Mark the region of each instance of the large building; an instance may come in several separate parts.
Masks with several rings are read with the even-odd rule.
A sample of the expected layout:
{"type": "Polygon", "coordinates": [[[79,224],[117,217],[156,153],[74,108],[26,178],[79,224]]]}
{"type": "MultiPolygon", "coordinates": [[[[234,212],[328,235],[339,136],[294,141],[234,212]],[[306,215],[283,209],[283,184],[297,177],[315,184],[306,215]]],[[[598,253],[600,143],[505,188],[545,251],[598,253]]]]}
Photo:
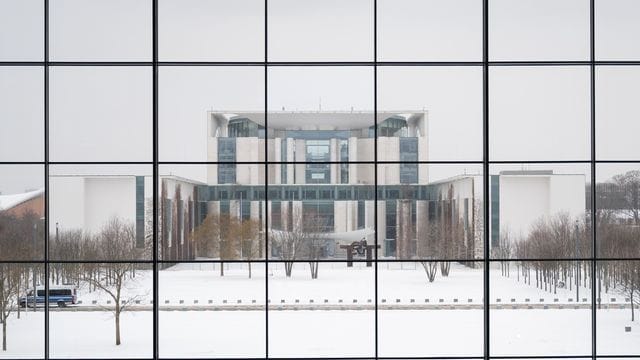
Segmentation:
{"type": "MultiPolygon", "coordinates": [[[[295,231],[298,226],[323,235],[321,256],[328,259],[345,257],[344,245],[363,240],[370,245],[379,244],[379,258],[428,258],[477,259],[483,257],[483,178],[481,174],[459,174],[432,182],[429,172],[427,112],[405,111],[379,113],[375,119],[372,112],[268,112],[212,111],[207,113],[207,161],[204,179],[197,181],[180,173],[160,174],[159,201],[159,237],[161,256],[166,260],[192,259],[199,256],[191,233],[209,216],[220,218],[225,215],[258,223],[262,238],[266,233],[295,231]],[[307,221],[312,218],[316,220],[311,229],[307,221]]],[[[50,178],[52,209],[50,226],[57,223],[96,232],[110,216],[120,216],[135,224],[139,243],[143,244],[151,200],[151,178],[147,176],[86,174],[82,176],[57,175],[50,178]]],[[[523,236],[538,218],[565,211],[575,216],[585,212],[584,175],[555,174],[550,171],[504,171],[490,177],[491,247],[498,246],[500,233],[504,228],[523,236]]],[[[271,245],[268,256],[278,258],[280,249],[271,245]]]]}

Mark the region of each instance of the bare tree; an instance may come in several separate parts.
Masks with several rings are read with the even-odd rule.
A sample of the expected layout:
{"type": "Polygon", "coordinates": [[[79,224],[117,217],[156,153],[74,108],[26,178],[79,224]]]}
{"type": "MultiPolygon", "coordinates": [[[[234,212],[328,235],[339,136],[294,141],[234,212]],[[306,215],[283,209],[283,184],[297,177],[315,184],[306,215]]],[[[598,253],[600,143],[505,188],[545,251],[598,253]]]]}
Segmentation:
{"type": "Polygon", "coordinates": [[[303,225],[304,224],[302,210],[295,208],[291,217],[291,223],[284,225],[282,230],[276,229],[271,229],[270,233],[271,247],[275,249],[280,259],[284,261],[285,271],[286,277],[290,277],[295,260],[299,258],[304,248],[307,235],[303,225]]]}
{"type": "Polygon", "coordinates": [[[114,301],[114,308],[107,308],[113,313],[115,321],[115,344],[120,346],[121,342],[120,320],[121,314],[129,308],[139,297],[139,295],[131,296],[123,296],[123,289],[126,282],[130,280],[135,269],[134,264],[125,261],[130,260],[135,248],[135,230],[133,224],[128,224],[117,218],[112,218],[107,222],[98,235],[96,240],[99,250],[103,257],[112,261],[119,261],[102,264],[99,273],[95,276],[86,276],[84,280],[96,288],[105,292],[114,301]]]}
{"type": "Polygon", "coordinates": [[[252,276],[252,261],[257,258],[261,257],[263,246],[261,235],[261,224],[258,220],[252,219],[246,219],[242,220],[238,219],[235,223],[235,226],[239,227],[238,231],[237,231],[240,237],[240,244],[241,248],[240,255],[242,259],[247,261],[249,274],[248,274],[250,279],[252,276]]]}
{"type": "Polygon", "coordinates": [[[623,209],[624,212],[633,219],[635,225],[640,225],[640,170],[633,170],[625,173],[616,175],[612,179],[619,191],[623,209]]]}
{"type": "Polygon", "coordinates": [[[196,227],[191,235],[195,244],[196,256],[203,257],[214,258],[218,256],[219,252],[218,248],[220,235],[219,217],[214,214],[209,214],[202,222],[201,224],[196,227]]]}
{"type": "Polygon", "coordinates": [[[17,309],[22,272],[19,264],[4,263],[0,263],[0,323],[2,323],[2,330],[3,334],[2,343],[3,352],[7,350],[7,324],[9,316],[16,307],[17,309]]]}
{"type": "Polygon", "coordinates": [[[312,210],[306,213],[302,218],[303,226],[302,226],[304,233],[299,235],[303,238],[303,242],[306,248],[306,256],[309,261],[310,271],[312,279],[318,279],[319,264],[319,260],[324,254],[325,249],[327,245],[327,239],[323,234],[326,229],[327,223],[325,218],[321,216],[321,214],[316,211],[312,210]]]}
{"type": "Polygon", "coordinates": [[[438,266],[438,261],[427,260],[436,258],[437,250],[442,237],[441,238],[442,228],[440,222],[435,220],[424,219],[424,221],[420,222],[417,228],[417,254],[426,273],[429,282],[433,282],[436,278],[438,266]]]}

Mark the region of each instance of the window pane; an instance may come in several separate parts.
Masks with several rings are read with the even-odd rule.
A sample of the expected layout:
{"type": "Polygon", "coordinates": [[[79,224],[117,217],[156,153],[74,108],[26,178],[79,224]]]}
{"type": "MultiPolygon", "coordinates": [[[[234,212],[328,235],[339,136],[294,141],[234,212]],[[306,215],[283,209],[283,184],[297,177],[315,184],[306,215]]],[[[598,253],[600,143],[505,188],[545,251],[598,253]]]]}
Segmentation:
{"type": "MultiPolygon", "coordinates": [[[[637,322],[640,293],[640,260],[628,261],[604,261],[598,262],[596,285],[597,293],[596,297],[597,305],[597,331],[596,335],[598,355],[640,355],[640,344],[637,340],[637,322]]],[[[625,249],[632,252],[635,258],[640,258],[640,249],[637,245],[625,249]]],[[[628,227],[620,229],[626,234],[620,236],[630,240],[628,232],[633,230],[628,227]]]]}
{"type": "Polygon", "coordinates": [[[640,163],[608,163],[597,165],[596,205],[597,233],[597,256],[604,258],[640,258],[640,246],[638,246],[640,218],[640,199],[638,195],[640,191],[640,163]]]}
{"type": "Polygon", "coordinates": [[[264,5],[265,1],[255,0],[210,1],[206,0],[160,0],[159,5],[159,56],[161,60],[168,61],[264,61],[264,18],[265,12],[264,5]]]}
{"type": "Polygon", "coordinates": [[[0,263],[0,311],[7,316],[3,317],[5,322],[0,327],[0,334],[3,340],[3,350],[0,354],[0,358],[44,358],[44,321],[43,300],[33,296],[34,287],[40,287],[45,278],[44,266],[40,264],[20,263],[0,263]]]}
{"type": "Polygon", "coordinates": [[[40,165],[0,165],[0,261],[31,260],[42,260],[44,256],[44,211],[45,207],[44,188],[44,167],[40,165]]]}
{"type": "Polygon", "coordinates": [[[269,218],[270,257],[276,260],[288,261],[301,260],[353,259],[368,260],[374,259],[375,239],[375,212],[373,179],[375,170],[373,164],[343,164],[303,163],[301,164],[275,164],[269,166],[269,179],[267,211],[269,218]]]}
{"type": "Polygon", "coordinates": [[[56,67],[50,69],[50,148],[52,161],[150,161],[152,157],[152,87],[151,68],[143,67],[56,67]]]}
{"type": "Polygon", "coordinates": [[[556,60],[560,61],[581,60],[589,60],[590,5],[588,0],[569,0],[565,1],[543,0],[490,0],[489,5],[489,53],[492,60],[556,60]]]}
{"type": "Polygon", "coordinates": [[[264,67],[224,67],[161,67],[159,71],[159,124],[160,158],[164,161],[193,161],[222,162],[245,161],[264,161],[265,150],[264,145],[264,67]],[[225,146],[232,147],[231,142],[235,142],[238,149],[235,156],[225,155],[225,146]]]}
{"type": "Polygon", "coordinates": [[[268,55],[270,61],[370,61],[373,57],[373,0],[308,0],[304,1],[294,0],[269,0],[268,5],[268,55]]]}
{"type": "Polygon", "coordinates": [[[591,353],[591,300],[588,275],[590,271],[587,262],[552,261],[520,262],[511,261],[492,264],[490,272],[490,297],[491,351],[493,356],[528,356],[583,355],[591,353]],[[580,285],[577,289],[574,283],[578,278],[580,285]],[[579,274],[576,278],[576,268],[579,274]]]}
{"type": "Polygon", "coordinates": [[[482,176],[482,167],[476,164],[454,165],[441,165],[408,163],[378,164],[378,170],[377,239],[379,247],[377,258],[406,260],[413,259],[430,260],[479,259],[483,257],[483,238],[482,221],[483,215],[482,176]]]}
{"type": "Polygon", "coordinates": [[[640,159],[640,151],[638,151],[636,134],[640,131],[640,123],[638,119],[637,94],[640,89],[640,67],[622,66],[597,67],[596,75],[596,116],[597,158],[603,160],[627,160],[640,159]]]}
{"type": "Polygon", "coordinates": [[[160,226],[159,241],[160,255],[163,260],[175,261],[201,259],[213,259],[237,261],[263,259],[266,251],[265,240],[266,211],[264,178],[265,174],[264,164],[210,164],[208,165],[164,165],[160,167],[160,206],[158,210],[160,226]]]}
{"type": "Polygon", "coordinates": [[[369,67],[326,67],[270,67],[268,75],[269,111],[267,119],[269,144],[268,153],[269,162],[302,162],[315,160],[307,160],[304,148],[306,142],[312,140],[334,141],[347,140],[349,145],[348,156],[338,158],[337,152],[329,157],[329,161],[372,161],[374,149],[373,83],[373,69],[369,67]],[[336,85],[340,84],[340,91],[336,91],[336,85]],[[280,150],[286,147],[286,154],[280,150]],[[281,144],[286,140],[286,145],[281,144]]]}
{"type": "Polygon", "coordinates": [[[345,262],[333,263],[322,262],[318,264],[315,272],[317,277],[312,279],[312,273],[308,264],[304,263],[289,264],[269,262],[269,355],[275,357],[362,357],[373,356],[375,349],[374,281],[374,269],[360,262],[350,267],[345,262]]]}
{"type": "MultiPolygon", "coordinates": [[[[61,288],[72,290],[72,296],[55,296],[50,293],[49,332],[50,354],[52,358],[152,358],[153,341],[152,316],[152,264],[112,263],[95,263],[67,264],[53,263],[48,266],[53,279],[48,286],[50,290],[61,288]],[[118,299],[121,306],[114,305],[118,299]]],[[[113,250],[126,252],[126,248],[119,248],[112,244],[113,250]]]]}
{"type": "Polygon", "coordinates": [[[152,242],[151,238],[152,224],[152,193],[151,166],[137,165],[56,165],[50,167],[49,179],[50,193],[50,219],[49,223],[50,241],[49,245],[51,258],[57,260],[127,260],[150,259],[152,255],[152,242]],[[115,240],[125,251],[115,252],[108,244],[115,240]]]}
{"type": "Polygon", "coordinates": [[[441,161],[462,160],[467,161],[482,160],[482,69],[474,67],[378,67],[378,161],[397,161],[401,160],[396,149],[397,142],[412,138],[417,139],[419,148],[418,161],[441,161]]]}
{"type": "Polygon", "coordinates": [[[44,50],[44,9],[43,2],[39,0],[5,0],[0,3],[0,60],[5,61],[42,61],[44,50]]]}
{"type": "Polygon", "coordinates": [[[265,263],[189,263],[163,264],[163,270],[159,272],[159,315],[160,357],[228,358],[230,357],[253,358],[265,357],[266,326],[265,299],[265,263]]]}
{"type": "Polygon", "coordinates": [[[640,24],[637,20],[640,15],[640,3],[633,0],[597,0],[595,3],[595,48],[597,60],[640,60],[640,45],[637,40],[640,35],[640,24]]]}
{"type": "Polygon", "coordinates": [[[378,36],[378,59],[384,61],[481,61],[482,55],[482,1],[474,0],[442,0],[432,1],[410,0],[382,0],[377,2],[378,36]]]}
{"type": "Polygon", "coordinates": [[[106,61],[151,61],[152,53],[152,7],[150,2],[145,0],[55,0],[50,3],[50,30],[49,34],[51,59],[57,61],[101,60],[106,61]]]}
{"type": "Polygon", "coordinates": [[[387,357],[482,356],[483,348],[483,271],[480,264],[471,262],[406,262],[378,263],[378,267],[379,355],[387,357]]]}
{"type": "Polygon", "coordinates": [[[43,90],[44,76],[42,67],[0,67],[0,161],[42,161],[44,157],[44,118],[43,90]]]}
{"type": "Polygon", "coordinates": [[[590,91],[588,67],[517,67],[494,67],[490,69],[489,100],[490,155],[492,160],[590,160],[590,91]]]}
{"type": "Polygon", "coordinates": [[[491,231],[490,240],[491,257],[498,259],[523,258],[533,259],[538,258],[583,258],[591,256],[591,236],[589,210],[591,198],[590,183],[591,173],[589,163],[583,164],[526,164],[492,165],[490,169],[490,196],[491,216],[490,227],[491,231]]]}

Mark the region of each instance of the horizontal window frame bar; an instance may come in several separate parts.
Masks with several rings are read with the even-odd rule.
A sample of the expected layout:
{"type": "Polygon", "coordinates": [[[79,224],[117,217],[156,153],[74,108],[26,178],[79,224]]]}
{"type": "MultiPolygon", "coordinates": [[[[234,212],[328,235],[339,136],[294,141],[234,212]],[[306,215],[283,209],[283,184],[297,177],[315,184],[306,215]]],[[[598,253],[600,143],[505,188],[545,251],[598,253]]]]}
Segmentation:
{"type": "Polygon", "coordinates": [[[56,60],[50,61],[6,60],[0,62],[0,66],[46,66],[50,67],[65,66],[146,66],[153,67],[156,63],[158,67],[203,66],[226,66],[285,67],[289,66],[310,67],[324,66],[335,67],[350,67],[354,66],[371,67],[396,67],[400,66],[449,67],[463,66],[480,67],[487,65],[491,67],[514,66],[633,66],[640,65],[640,60],[598,60],[594,61],[584,60],[492,60],[487,62],[479,61],[185,61],[161,61],[155,62],[151,61],[111,60],[56,60]]]}
{"type": "MultiPolygon", "coordinates": [[[[483,258],[473,259],[448,259],[444,258],[440,259],[373,259],[369,260],[363,259],[319,259],[315,260],[309,259],[284,260],[275,258],[246,260],[238,259],[222,260],[218,259],[200,260],[158,260],[157,264],[179,264],[183,263],[204,264],[231,263],[245,264],[246,263],[258,264],[273,263],[307,263],[311,262],[326,263],[346,263],[350,262],[357,263],[435,263],[439,262],[452,263],[475,263],[487,261],[491,263],[508,262],[571,262],[580,261],[587,262],[591,261],[602,262],[609,262],[640,261],[640,258],[598,258],[586,257],[584,258],[542,258],[508,259],[483,258]]],[[[48,264],[52,265],[59,264],[153,264],[154,260],[53,260],[51,259],[47,261],[43,260],[0,260],[0,264],[24,264],[43,265],[48,264]]]]}

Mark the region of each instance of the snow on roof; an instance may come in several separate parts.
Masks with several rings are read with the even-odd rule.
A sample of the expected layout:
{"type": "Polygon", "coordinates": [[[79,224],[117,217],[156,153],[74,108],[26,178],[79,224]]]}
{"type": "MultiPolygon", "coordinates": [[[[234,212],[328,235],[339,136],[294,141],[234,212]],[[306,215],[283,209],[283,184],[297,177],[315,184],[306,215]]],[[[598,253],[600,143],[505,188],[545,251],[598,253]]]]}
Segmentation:
{"type": "Polygon", "coordinates": [[[0,211],[7,210],[27,201],[35,198],[42,195],[44,192],[44,188],[42,188],[37,190],[28,192],[15,194],[5,195],[0,195],[0,211]]]}

